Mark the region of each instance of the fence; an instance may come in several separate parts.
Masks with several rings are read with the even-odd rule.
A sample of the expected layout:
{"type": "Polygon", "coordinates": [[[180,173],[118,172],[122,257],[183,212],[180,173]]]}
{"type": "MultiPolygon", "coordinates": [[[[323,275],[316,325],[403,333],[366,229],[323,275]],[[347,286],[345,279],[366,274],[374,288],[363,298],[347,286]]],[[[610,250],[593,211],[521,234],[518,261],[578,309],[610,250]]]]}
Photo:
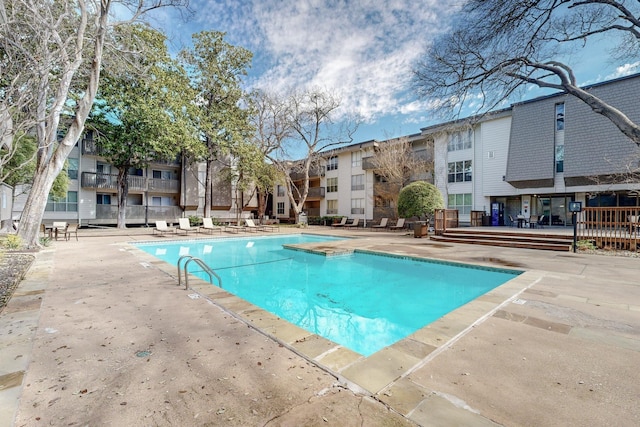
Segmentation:
{"type": "Polygon", "coordinates": [[[434,227],[436,235],[441,235],[449,228],[457,228],[459,224],[459,219],[458,210],[448,209],[441,209],[435,211],[434,218],[435,216],[435,222],[434,227]]]}
{"type": "Polygon", "coordinates": [[[640,207],[599,207],[601,208],[588,207],[578,214],[577,227],[577,239],[591,241],[599,248],[604,248],[616,250],[629,250],[636,251],[639,247],[638,243],[640,236],[640,207]]]}

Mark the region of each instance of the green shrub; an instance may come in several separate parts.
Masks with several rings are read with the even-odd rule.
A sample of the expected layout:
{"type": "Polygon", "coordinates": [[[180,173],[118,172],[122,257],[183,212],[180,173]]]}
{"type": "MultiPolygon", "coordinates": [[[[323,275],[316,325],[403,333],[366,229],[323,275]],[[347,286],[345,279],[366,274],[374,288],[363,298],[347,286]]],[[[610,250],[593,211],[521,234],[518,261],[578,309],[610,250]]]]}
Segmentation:
{"type": "Polygon", "coordinates": [[[576,245],[578,250],[596,250],[597,248],[592,240],[581,240],[577,241],[576,245]]]}
{"type": "Polygon", "coordinates": [[[200,217],[193,215],[194,216],[189,216],[189,221],[191,226],[198,226],[202,225],[202,220],[200,217]]]}
{"type": "Polygon", "coordinates": [[[438,189],[433,185],[424,181],[418,181],[410,184],[405,187],[400,191],[398,199],[398,213],[400,217],[406,218],[419,217],[432,217],[436,209],[442,209],[445,207],[442,195],[438,189]]]}
{"type": "Polygon", "coordinates": [[[3,239],[2,244],[1,246],[6,249],[13,250],[19,249],[22,245],[22,241],[21,239],[18,235],[14,234],[8,234],[4,240],[3,239]]]}

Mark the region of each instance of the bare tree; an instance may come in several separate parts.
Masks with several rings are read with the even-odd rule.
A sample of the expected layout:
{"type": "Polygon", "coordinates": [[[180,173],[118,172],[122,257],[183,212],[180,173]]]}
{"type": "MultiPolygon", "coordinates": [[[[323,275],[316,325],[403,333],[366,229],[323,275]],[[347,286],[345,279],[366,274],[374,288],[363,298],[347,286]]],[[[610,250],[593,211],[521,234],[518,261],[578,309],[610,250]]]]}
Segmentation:
{"type": "Polygon", "coordinates": [[[390,202],[390,205],[397,209],[397,203],[400,190],[409,183],[419,177],[421,178],[433,171],[433,161],[429,153],[429,149],[425,150],[425,155],[418,155],[414,152],[412,144],[406,136],[398,139],[389,140],[378,144],[374,151],[373,164],[375,173],[382,178],[385,184],[376,186],[375,191],[381,198],[390,202]]]}
{"type": "Polygon", "coordinates": [[[13,132],[35,130],[38,146],[36,172],[21,218],[18,233],[27,247],[37,247],[39,227],[46,205],[47,197],[55,179],[62,169],[68,156],[80,137],[97,93],[105,48],[110,26],[121,25],[137,21],[148,11],[167,6],[188,6],[188,0],[63,0],[54,2],[31,0],[5,0],[0,11],[0,50],[2,67],[10,72],[3,74],[3,84],[5,88],[0,95],[3,105],[13,118],[13,132]],[[120,17],[129,12],[126,21],[111,21],[111,12],[117,3],[120,17]],[[64,121],[64,135],[58,135],[64,121]]]}
{"type": "Polygon", "coordinates": [[[531,1],[509,0],[469,0],[455,17],[451,30],[430,45],[426,56],[415,71],[416,84],[420,95],[435,98],[441,109],[459,112],[462,107],[478,103],[477,112],[491,110],[527,84],[563,91],[585,102],[593,111],[606,117],[627,137],[640,147],[640,126],[629,119],[626,114],[579,86],[570,64],[559,61],[589,43],[616,40],[616,58],[637,57],[640,46],[640,1],[586,0],[543,0],[531,1]]]}
{"type": "Polygon", "coordinates": [[[318,89],[312,89],[302,92],[293,92],[289,96],[281,98],[265,93],[253,94],[259,100],[255,105],[261,115],[262,127],[258,127],[258,134],[265,146],[265,155],[278,169],[284,177],[288,196],[297,220],[302,211],[309,192],[309,174],[313,167],[320,163],[320,153],[328,151],[333,147],[351,142],[358,125],[356,120],[344,120],[339,123],[336,122],[341,102],[338,97],[326,91],[318,89]],[[292,179],[291,172],[296,172],[303,177],[297,183],[292,179]],[[301,159],[296,161],[291,158],[301,159]]]}

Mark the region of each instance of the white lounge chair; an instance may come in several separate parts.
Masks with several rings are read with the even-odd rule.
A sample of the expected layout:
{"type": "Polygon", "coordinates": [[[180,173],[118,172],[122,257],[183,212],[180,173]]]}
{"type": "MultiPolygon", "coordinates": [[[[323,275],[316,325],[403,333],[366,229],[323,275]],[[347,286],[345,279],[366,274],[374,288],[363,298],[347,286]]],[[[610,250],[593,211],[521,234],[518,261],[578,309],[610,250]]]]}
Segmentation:
{"type": "Polygon", "coordinates": [[[347,217],[342,217],[342,218],[341,222],[333,224],[332,223],[332,227],[341,227],[345,225],[346,225],[347,219],[347,217]]]}
{"type": "Polygon", "coordinates": [[[251,230],[252,231],[273,231],[277,229],[277,227],[269,225],[256,225],[253,219],[247,219],[245,220],[247,229],[251,230]]]}
{"type": "Polygon", "coordinates": [[[204,230],[209,231],[212,235],[213,231],[218,231],[220,234],[222,231],[222,227],[216,226],[213,223],[213,222],[212,218],[208,217],[209,218],[203,218],[203,224],[200,228],[204,230]]]}
{"type": "Polygon", "coordinates": [[[176,232],[176,229],[173,227],[168,227],[166,221],[162,220],[158,221],[154,221],[156,225],[153,231],[154,235],[157,232],[162,235],[164,235],[164,233],[176,232]]]}
{"type": "Polygon", "coordinates": [[[392,230],[399,230],[404,229],[405,225],[405,218],[399,218],[397,222],[394,226],[392,226],[388,227],[392,230]]]}
{"type": "Polygon", "coordinates": [[[354,218],[351,223],[347,224],[344,225],[345,229],[346,228],[358,227],[359,223],[359,218],[354,218]]]}
{"type": "Polygon", "coordinates": [[[179,218],[179,226],[177,230],[178,231],[184,231],[186,235],[190,232],[197,232],[199,231],[197,227],[191,227],[190,222],[188,218],[179,218]]]}
{"type": "Polygon", "coordinates": [[[388,218],[384,217],[386,218],[382,218],[380,224],[376,225],[373,225],[371,228],[375,230],[384,229],[386,229],[388,226],[388,218]]]}

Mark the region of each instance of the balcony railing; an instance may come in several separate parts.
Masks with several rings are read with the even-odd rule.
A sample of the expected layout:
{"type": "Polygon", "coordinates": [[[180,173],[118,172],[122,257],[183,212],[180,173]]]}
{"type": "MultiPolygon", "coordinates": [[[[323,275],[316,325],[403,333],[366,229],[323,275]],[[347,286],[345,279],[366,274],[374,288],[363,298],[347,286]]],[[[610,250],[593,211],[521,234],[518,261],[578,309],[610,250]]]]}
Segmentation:
{"type": "Polygon", "coordinates": [[[376,169],[375,161],[375,157],[371,156],[369,157],[363,157],[362,160],[362,169],[365,170],[369,170],[376,169]]]}
{"type": "MultiPolygon", "coordinates": [[[[162,193],[177,193],[180,189],[178,180],[149,179],[139,176],[129,176],[128,179],[129,190],[138,191],[146,191],[162,193]]],[[[86,188],[112,190],[117,190],[118,180],[118,176],[114,174],[108,174],[92,172],[83,172],[81,178],[81,187],[86,188]]]]}
{"type": "MultiPolygon", "coordinates": [[[[307,200],[314,199],[321,199],[325,197],[325,187],[310,187],[308,192],[307,199],[307,200]]],[[[300,199],[297,196],[293,198],[296,200],[296,201],[300,199]]]]}
{"type": "MultiPolygon", "coordinates": [[[[312,168],[309,171],[309,177],[311,178],[324,177],[326,168],[323,166],[320,166],[312,168]]],[[[293,181],[298,181],[304,179],[304,172],[301,172],[295,171],[290,173],[290,176],[293,181]]]]}

